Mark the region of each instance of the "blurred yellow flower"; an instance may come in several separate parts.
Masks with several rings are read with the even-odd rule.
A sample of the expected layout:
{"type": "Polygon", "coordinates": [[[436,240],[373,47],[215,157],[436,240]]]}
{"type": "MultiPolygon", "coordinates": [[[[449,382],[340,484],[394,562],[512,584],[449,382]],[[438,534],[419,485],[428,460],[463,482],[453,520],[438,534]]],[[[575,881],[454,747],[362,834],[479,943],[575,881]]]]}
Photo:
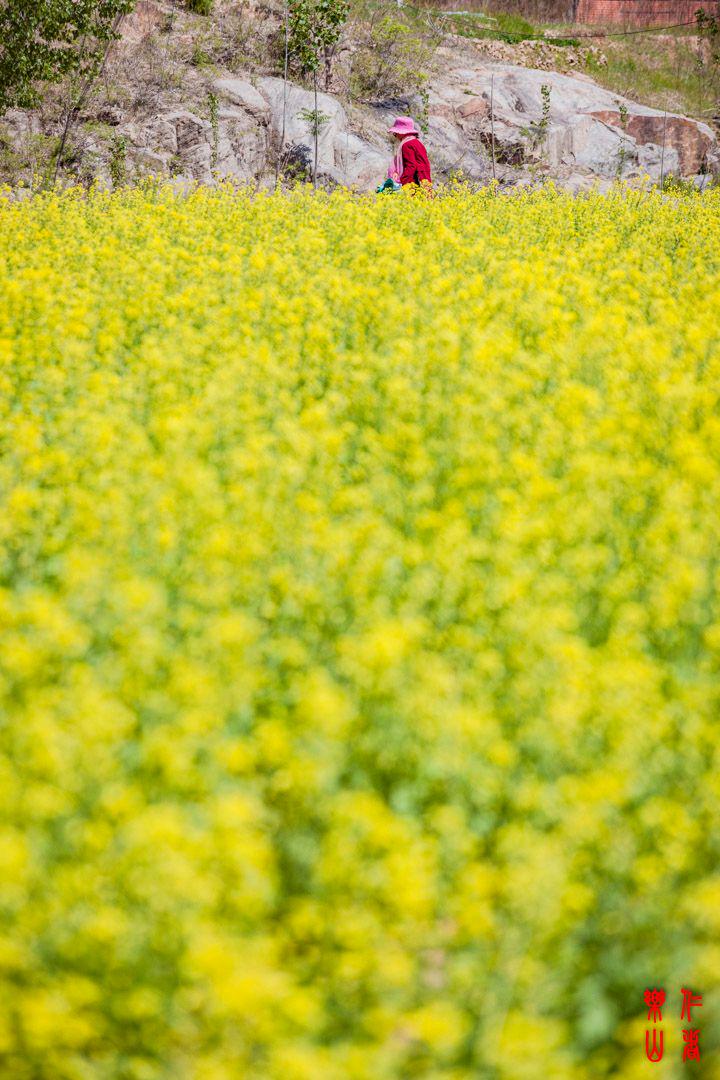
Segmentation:
{"type": "Polygon", "coordinates": [[[645,1076],[643,991],[649,979],[672,995],[695,980],[706,1001],[703,1077],[720,1075],[711,1014],[720,1002],[717,719],[720,702],[720,565],[717,548],[720,466],[720,191],[666,198],[656,192],[475,194],[458,182],[433,200],[360,198],[349,192],[260,194],[224,186],[179,195],[156,181],[138,190],[59,193],[0,203],[0,1071],[9,1080],[593,1080],[645,1076]]]}

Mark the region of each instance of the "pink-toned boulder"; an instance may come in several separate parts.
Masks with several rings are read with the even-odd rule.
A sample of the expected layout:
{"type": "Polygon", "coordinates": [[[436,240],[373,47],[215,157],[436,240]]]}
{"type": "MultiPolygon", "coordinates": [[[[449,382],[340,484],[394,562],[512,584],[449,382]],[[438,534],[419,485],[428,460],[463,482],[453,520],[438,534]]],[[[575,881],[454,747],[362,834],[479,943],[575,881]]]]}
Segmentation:
{"type": "MultiPolygon", "coordinates": [[[[695,121],[678,115],[664,115],[658,112],[644,114],[632,113],[628,115],[625,125],[625,131],[639,145],[653,144],[659,147],[663,144],[677,153],[681,172],[685,175],[697,174],[707,165],[708,154],[714,143],[711,131],[695,121]]],[[[622,130],[622,125],[620,112],[612,110],[600,110],[589,113],[596,119],[622,130]]]]}

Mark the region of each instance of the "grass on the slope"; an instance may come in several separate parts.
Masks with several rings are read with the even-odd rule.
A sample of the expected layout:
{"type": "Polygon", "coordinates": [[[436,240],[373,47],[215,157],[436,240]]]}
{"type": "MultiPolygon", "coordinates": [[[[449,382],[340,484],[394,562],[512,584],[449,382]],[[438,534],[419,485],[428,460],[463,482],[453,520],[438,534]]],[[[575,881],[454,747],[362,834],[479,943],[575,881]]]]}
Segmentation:
{"type": "Polygon", "coordinates": [[[642,34],[596,39],[607,61],[603,66],[593,57],[589,57],[587,70],[600,84],[623,95],[653,107],[710,119],[720,111],[720,71],[713,73],[711,68],[699,59],[696,44],[696,35],[691,27],[655,34],[642,34]]]}
{"type": "Polygon", "coordinates": [[[603,27],[560,22],[532,21],[516,13],[500,11],[491,8],[448,13],[448,23],[453,33],[477,40],[497,40],[512,44],[535,41],[570,47],[593,44],[599,48],[600,55],[590,54],[586,60],[586,72],[606,88],[649,106],[711,120],[720,114],[720,66],[698,47],[696,27],[688,26],[623,35],[623,27],[603,27]]]}

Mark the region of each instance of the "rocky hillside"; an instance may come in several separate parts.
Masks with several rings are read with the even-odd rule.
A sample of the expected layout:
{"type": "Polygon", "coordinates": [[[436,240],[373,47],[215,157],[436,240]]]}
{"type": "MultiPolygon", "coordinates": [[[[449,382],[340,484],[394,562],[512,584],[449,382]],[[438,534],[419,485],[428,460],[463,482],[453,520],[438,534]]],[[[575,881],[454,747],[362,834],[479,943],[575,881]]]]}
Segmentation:
{"type": "MultiPolygon", "coordinates": [[[[563,74],[499,60],[472,40],[447,37],[438,45],[426,93],[357,102],[339,86],[319,97],[318,175],[324,184],[344,184],[370,191],[384,176],[390,149],[384,130],[396,112],[411,112],[422,118],[436,177],[462,175],[485,182],[494,174],[502,185],[524,184],[548,175],[573,191],[620,177],[630,181],[671,174],[705,185],[720,172],[720,149],[716,133],[706,124],[681,115],[667,114],[610,93],[584,74],[563,74]]],[[[218,176],[272,185],[278,175],[299,179],[309,176],[313,154],[312,93],[297,83],[267,73],[251,49],[273,27],[265,12],[244,7],[245,23],[215,23],[211,40],[205,20],[183,16],[162,0],[140,0],[133,15],[127,18],[104,75],[84,105],[63,162],[63,175],[118,183],[154,173],[211,183],[218,176]],[[238,34],[242,31],[246,60],[238,62],[238,34]],[[232,36],[234,48],[223,51],[226,37],[232,36]]],[[[13,111],[5,116],[0,168],[10,182],[36,183],[43,170],[43,153],[61,128],[66,103],[58,90],[35,112],[13,111]]]]}

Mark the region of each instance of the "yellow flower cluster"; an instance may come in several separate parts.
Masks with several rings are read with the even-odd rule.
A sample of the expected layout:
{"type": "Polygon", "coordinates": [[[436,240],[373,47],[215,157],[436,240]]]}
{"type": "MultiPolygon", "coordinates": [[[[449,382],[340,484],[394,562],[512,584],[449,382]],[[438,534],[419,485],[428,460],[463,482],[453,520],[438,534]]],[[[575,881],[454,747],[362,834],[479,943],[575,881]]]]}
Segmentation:
{"type": "Polygon", "coordinates": [[[717,720],[720,703],[720,191],[701,197],[622,191],[573,199],[552,190],[508,198],[456,189],[437,199],[197,190],[186,197],[155,187],[116,194],[73,192],[0,205],[0,1072],[8,1080],[619,1080],[681,1076],[680,986],[702,992],[703,1077],[720,1077],[720,842],[717,720]],[[644,987],[666,987],[666,1060],[652,1068],[644,1057],[644,987]]]}

